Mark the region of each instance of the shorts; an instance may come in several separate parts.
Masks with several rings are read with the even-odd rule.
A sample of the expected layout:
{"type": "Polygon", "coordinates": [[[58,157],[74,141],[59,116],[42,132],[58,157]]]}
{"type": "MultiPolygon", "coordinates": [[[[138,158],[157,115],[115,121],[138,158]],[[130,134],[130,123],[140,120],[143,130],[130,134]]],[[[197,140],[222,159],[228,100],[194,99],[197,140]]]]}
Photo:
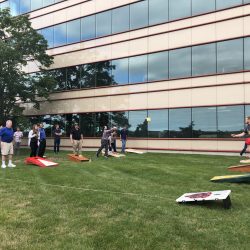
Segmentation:
{"type": "Polygon", "coordinates": [[[248,145],[250,145],[250,138],[246,138],[245,143],[248,145]]]}
{"type": "Polygon", "coordinates": [[[12,143],[1,142],[1,153],[3,156],[12,155],[13,155],[13,143],[11,142],[12,143]]]}

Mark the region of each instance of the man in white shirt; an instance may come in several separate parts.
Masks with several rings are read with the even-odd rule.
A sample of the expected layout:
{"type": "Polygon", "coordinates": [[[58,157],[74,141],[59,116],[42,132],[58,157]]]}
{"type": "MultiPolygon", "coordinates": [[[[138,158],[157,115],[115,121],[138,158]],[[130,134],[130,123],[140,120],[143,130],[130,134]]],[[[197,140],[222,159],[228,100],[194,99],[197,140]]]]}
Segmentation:
{"type": "Polygon", "coordinates": [[[15,133],[14,134],[14,151],[16,155],[19,155],[21,143],[21,140],[23,136],[23,132],[21,131],[19,127],[17,127],[17,129],[15,133]]]}

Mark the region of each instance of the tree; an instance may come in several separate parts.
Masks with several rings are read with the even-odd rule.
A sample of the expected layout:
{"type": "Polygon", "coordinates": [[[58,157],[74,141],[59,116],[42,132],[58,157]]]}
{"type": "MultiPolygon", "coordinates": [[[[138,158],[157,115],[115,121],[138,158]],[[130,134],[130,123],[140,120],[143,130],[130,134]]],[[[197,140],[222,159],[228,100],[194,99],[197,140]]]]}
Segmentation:
{"type": "Polygon", "coordinates": [[[10,15],[10,10],[7,8],[0,11],[0,90],[1,95],[0,102],[0,121],[4,121],[7,118],[20,115],[24,109],[24,105],[19,105],[26,102],[32,103],[35,108],[39,108],[39,99],[43,98],[48,99],[50,93],[53,89],[55,85],[55,81],[52,72],[47,70],[49,66],[53,63],[53,57],[46,54],[48,47],[47,42],[42,35],[32,28],[28,16],[24,15],[14,17],[10,15]],[[32,74],[26,74],[24,69],[28,62],[29,61],[35,62],[39,67],[40,72],[32,74]]]}

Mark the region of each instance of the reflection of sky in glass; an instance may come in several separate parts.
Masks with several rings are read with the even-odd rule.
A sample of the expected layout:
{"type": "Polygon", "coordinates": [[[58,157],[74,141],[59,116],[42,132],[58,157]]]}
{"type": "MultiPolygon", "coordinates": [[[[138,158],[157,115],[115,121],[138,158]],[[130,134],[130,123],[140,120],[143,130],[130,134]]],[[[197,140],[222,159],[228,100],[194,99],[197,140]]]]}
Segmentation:
{"type": "Polygon", "coordinates": [[[245,116],[250,116],[250,105],[246,105],[245,108],[245,116]]]}
{"type": "Polygon", "coordinates": [[[57,47],[55,46],[65,45],[66,43],[66,23],[62,23],[64,24],[61,24],[54,26],[54,46],[57,47]]]}
{"type": "Polygon", "coordinates": [[[148,124],[148,131],[167,131],[168,129],[168,111],[167,109],[165,110],[149,110],[148,113],[148,117],[152,119],[151,120],[148,124]]]}
{"type": "Polygon", "coordinates": [[[215,10],[215,0],[204,0],[206,1],[198,0],[192,0],[192,15],[195,15],[203,13],[210,12],[215,10]]]}
{"type": "Polygon", "coordinates": [[[112,74],[114,79],[114,83],[119,84],[123,84],[128,83],[128,58],[126,58],[124,59],[113,60],[112,62],[112,64],[114,67],[112,70],[112,74]]]}
{"type": "Polygon", "coordinates": [[[68,45],[70,43],[79,42],[80,40],[80,19],[76,20],[75,20],[67,23],[67,41],[68,45]]]}
{"type": "Polygon", "coordinates": [[[50,28],[46,28],[42,30],[42,34],[47,41],[48,43],[48,47],[51,48],[53,47],[53,39],[54,41],[53,36],[54,38],[53,33],[53,27],[48,27],[50,28]]]}
{"type": "Polygon", "coordinates": [[[129,58],[129,82],[132,83],[143,82],[147,81],[147,56],[145,55],[141,56],[138,56],[129,58]]]}
{"type": "Polygon", "coordinates": [[[43,0],[36,0],[34,1],[35,0],[31,1],[31,10],[33,10],[38,9],[43,7],[43,0]]]}
{"type": "Polygon", "coordinates": [[[97,37],[108,35],[112,34],[111,33],[111,11],[105,11],[107,12],[100,13],[96,15],[96,33],[97,37]]]}
{"type": "Polygon", "coordinates": [[[86,40],[91,39],[96,37],[96,26],[95,15],[87,17],[81,19],[81,40],[86,40]]]}
{"type": "Polygon", "coordinates": [[[238,5],[242,4],[242,0],[217,0],[216,3],[216,7],[217,9],[221,9],[229,7],[236,5],[238,5]]]}
{"type": "Polygon", "coordinates": [[[130,8],[130,29],[134,29],[144,27],[148,25],[148,2],[146,1],[142,1],[131,5],[130,8]]]}
{"type": "Polygon", "coordinates": [[[31,8],[30,4],[30,0],[20,0],[20,11],[21,15],[23,13],[29,12],[30,10],[30,6],[31,8]]]}
{"type": "Polygon", "coordinates": [[[172,20],[183,18],[189,16],[191,16],[191,0],[169,0],[169,19],[172,20]]]}
{"type": "Polygon", "coordinates": [[[164,0],[149,0],[149,25],[153,25],[159,23],[167,22],[168,20],[168,1],[164,0]]]}
{"type": "Polygon", "coordinates": [[[112,10],[112,33],[116,33],[125,31],[129,30],[129,6],[126,6],[112,10]]]}
{"type": "Polygon", "coordinates": [[[180,131],[180,128],[184,128],[190,126],[191,122],[191,108],[184,108],[182,109],[170,109],[169,112],[169,130],[172,131],[180,131]]]}
{"type": "Polygon", "coordinates": [[[147,111],[145,110],[141,111],[130,111],[129,114],[129,122],[130,126],[129,131],[133,132],[134,131],[136,130],[137,126],[143,124],[145,120],[147,117],[147,111]]]}
{"type": "Polygon", "coordinates": [[[244,68],[245,70],[249,70],[250,68],[250,38],[245,38],[244,41],[244,68]]]}

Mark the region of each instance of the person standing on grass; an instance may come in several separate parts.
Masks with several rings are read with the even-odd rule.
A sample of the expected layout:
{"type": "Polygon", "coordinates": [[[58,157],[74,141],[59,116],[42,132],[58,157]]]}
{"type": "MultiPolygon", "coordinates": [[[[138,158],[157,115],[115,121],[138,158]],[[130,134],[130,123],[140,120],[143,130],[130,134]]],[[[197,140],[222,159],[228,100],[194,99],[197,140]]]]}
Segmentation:
{"type": "Polygon", "coordinates": [[[109,151],[112,151],[116,153],[117,152],[116,147],[116,138],[117,134],[116,131],[113,131],[111,134],[110,139],[110,143],[111,147],[110,145],[111,150],[109,151]]]}
{"type": "Polygon", "coordinates": [[[29,131],[28,138],[28,145],[30,146],[31,150],[30,157],[35,157],[37,156],[38,144],[39,136],[38,127],[35,123],[32,127],[32,130],[29,131]]]}
{"type": "Polygon", "coordinates": [[[0,129],[1,145],[2,163],[1,168],[5,169],[6,167],[6,162],[7,156],[9,161],[7,166],[13,168],[17,166],[12,163],[13,149],[13,145],[14,133],[12,127],[12,122],[11,120],[7,120],[6,123],[6,127],[4,127],[0,129]]]}
{"type": "Polygon", "coordinates": [[[125,125],[124,127],[120,132],[120,139],[122,143],[122,148],[121,153],[125,153],[126,148],[126,144],[128,135],[127,127],[125,125]]]}
{"type": "Polygon", "coordinates": [[[23,138],[23,133],[18,126],[17,129],[15,133],[14,134],[14,153],[17,155],[19,155],[21,143],[21,139],[23,138]]]}
{"type": "Polygon", "coordinates": [[[43,158],[44,156],[44,155],[46,148],[46,134],[44,128],[43,123],[41,123],[38,125],[39,137],[39,143],[38,152],[38,156],[43,158]]]}
{"type": "Polygon", "coordinates": [[[53,132],[54,136],[54,153],[57,154],[59,153],[60,145],[61,138],[62,134],[62,132],[58,124],[57,123],[53,132]]]}
{"type": "Polygon", "coordinates": [[[76,156],[80,155],[81,157],[82,153],[83,139],[83,134],[81,133],[79,125],[76,123],[72,129],[70,133],[70,139],[73,149],[73,154],[77,155],[76,156]]]}
{"type": "Polygon", "coordinates": [[[245,144],[243,149],[240,154],[241,156],[245,153],[247,149],[250,144],[250,116],[249,116],[247,117],[246,117],[245,121],[246,125],[244,131],[242,133],[238,134],[233,134],[231,135],[233,138],[237,138],[244,137],[244,135],[246,139],[245,140],[245,144]]]}

